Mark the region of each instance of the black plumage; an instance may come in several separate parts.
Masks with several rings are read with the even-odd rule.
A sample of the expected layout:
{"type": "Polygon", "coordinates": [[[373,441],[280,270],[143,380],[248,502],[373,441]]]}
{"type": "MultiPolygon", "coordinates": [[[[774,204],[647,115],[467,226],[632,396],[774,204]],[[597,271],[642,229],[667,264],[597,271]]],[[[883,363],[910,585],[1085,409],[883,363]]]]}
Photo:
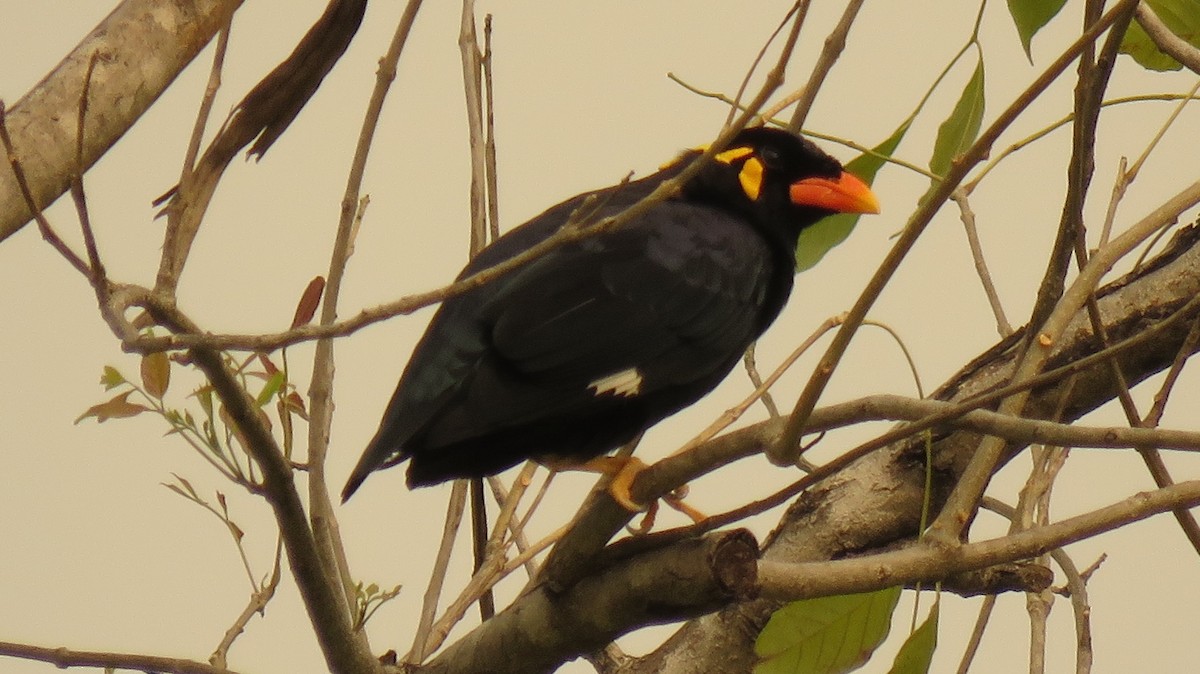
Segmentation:
{"type": "MultiPolygon", "coordinates": [[[[727,375],[750,343],[776,318],[790,293],[794,274],[794,249],[801,230],[833,212],[878,212],[871,190],[810,142],[778,129],[745,129],[674,196],[616,229],[560,247],[501,278],[444,302],[414,351],[376,433],[350,477],[342,496],[347,499],[371,472],[409,459],[409,486],[497,473],[527,458],[550,457],[584,462],[627,442],[648,427],[704,396],[727,375]]],[[[554,234],[593,193],[597,219],[616,215],[683,170],[697,150],[643,179],[570,198],[498,239],[469,262],[460,279],[508,259],[554,234]]]]}

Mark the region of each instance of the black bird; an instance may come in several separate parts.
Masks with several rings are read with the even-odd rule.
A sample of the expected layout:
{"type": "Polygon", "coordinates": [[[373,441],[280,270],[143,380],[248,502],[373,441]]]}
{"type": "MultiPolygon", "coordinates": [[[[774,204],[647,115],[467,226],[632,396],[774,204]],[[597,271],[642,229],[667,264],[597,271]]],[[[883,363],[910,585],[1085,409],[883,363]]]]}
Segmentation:
{"type": "MultiPolygon", "coordinates": [[[[444,301],[417,346],[378,427],[341,494],[346,501],[371,472],[410,459],[407,476],[410,488],[458,478],[495,474],[530,457],[583,462],[625,444],[647,428],[707,394],[729,373],[747,348],[778,315],[793,287],[795,248],[800,231],[834,212],[877,213],[879,204],[869,188],[811,142],[781,130],[754,127],[743,131],[676,194],[618,228],[562,246],[491,283],[444,301]]],[[[646,178],[567,199],[496,240],[473,259],[458,277],[463,278],[506,260],[553,235],[594,194],[595,219],[618,214],[682,171],[700,151],[694,150],[646,178]]]]}

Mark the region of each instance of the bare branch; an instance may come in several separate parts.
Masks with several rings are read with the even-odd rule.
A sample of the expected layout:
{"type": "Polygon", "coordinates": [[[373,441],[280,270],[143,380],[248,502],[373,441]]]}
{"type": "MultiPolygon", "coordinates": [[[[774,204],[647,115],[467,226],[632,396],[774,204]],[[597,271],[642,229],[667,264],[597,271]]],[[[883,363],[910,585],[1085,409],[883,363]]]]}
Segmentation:
{"type": "Polygon", "coordinates": [[[793,465],[800,454],[799,440],[807,420],[854,334],[870,308],[936,212],[965,178],[967,172],[986,157],[998,137],[1024,110],[1032,100],[1049,86],[1083,50],[1137,0],[1120,0],[1107,14],[1069,47],[982,133],[971,147],[955,161],[945,179],[934,187],[910,218],[903,231],[864,289],[803,390],[791,414],[786,431],[778,445],[767,456],[778,465],[793,465]]]}
{"type": "Polygon", "coordinates": [[[937,544],[916,544],[900,550],[844,560],[800,563],[764,561],[759,563],[760,592],[763,597],[790,600],[869,591],[906,583],[935,580],[950,573],[1038,556],[1051,550],[1180,507],[1192,507],[1200,503],[1200,481],[1189,481],[1150,492],[1142,492],[1115,504],[1055,523],[980,542],[965,544],[951,551],[937,544]]]}
{"type": "Polygon", "coordinates": [[[846,38],[863,3],[863,0],[852,0],[847,3],[842,16],[835,28],[826,36],[821,53],[811,72],[808,80],[798,96],[796,106],[788,126],[796,133],[800,130],[824,81],[845,48],[846,38]]]}
{"type": "Polygon", "coordinates": [[[710,611],[733,600],[748,598],[755,583],[754,569],[758,546],[752,535],[742,529],[678,543],[634,558],[615,561],[589,575],[568,592],[559,596],[542,587],[533,590],[446,650],[418,673],[445,674],[487,671],[493,674],[529,674],[551,671],[563,661],[599,649],[620,634],[642,625],[677,620],[710,611]],[[536,635],[536,638],[512,638],[517,634],[536,635]]]}
{"type": "MultiPolygon", "coordinates": [[[[339,619],[351,623],[350,613],[357,595],[342,541],[325,474],[325,461],[332,426],[334,363],[333,341],[326,339],[318,342],[315,350],[313,371],[309,392],[310,397],[308,448],[310,524],[324,566],[335,574],[341,589],[342,601],[338,606],[342,614],[339,619]]],[[[368,156],[385,100],[395,76],[397,64],[421,4],[420,0],[410,0],[398,23],[387,51],[380,60],[375,83],[367,106],[341,202],[340,215],[331,256],[319,322],[322,327],[330,325],[336,321],[341,286],[357,229],[361,188],[368,156]]],[[[369,650],[365,630],[355,632],[364,652],[369,650]]]]}
{"type": "Polygon", "coordinates": [[[77,667],[121,669],[170,674],[238,674],[232,670],[191,660],[139,654],[75,650],[66,648],[52,648],[5,642],[0,642],[0,655],[29,660],[49,663],[61,669],[77,667]]]}

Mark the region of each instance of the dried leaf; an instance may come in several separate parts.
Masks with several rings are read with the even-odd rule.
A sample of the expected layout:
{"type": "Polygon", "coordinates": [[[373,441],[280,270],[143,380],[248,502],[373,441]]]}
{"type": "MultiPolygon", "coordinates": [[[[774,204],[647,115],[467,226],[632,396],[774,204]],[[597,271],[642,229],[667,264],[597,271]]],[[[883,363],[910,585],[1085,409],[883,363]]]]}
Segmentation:
{"type": "Polygon", "coordinates": [[[268,354],[261,352],[257,352],[256,357],[263,366],[268,375],[273,375],[281,369],[276,366],[270,358],[268,354]]]}
{"type": "Polygon", "coordinates": [[[157,399],[161,400],[168,388],[170,380],[170,362],[166,353],[158,352],[145,355],[141,361],[141,376],[144,387],[148,394],[157,399]]]}
{"type": "Polygon", "coordinates": [[[135,329],[140,330],[152,327],[157,323],[155,321],[148,312],[142,311],[134,318],[131,324],[135,329]]]}
{"type": "Polygon", "coordinates": [[[196,398],[207,417],[211,420],[213,416],[213,391],[211,385],[204,385],[194,391],[192,395],[196,398]]]}
{"type": "Polygon", "coordinates": [[[309,418],[304,400],[298,393],[292,390],[284,399],[287,409],[304,420],[309,422],[309,418]]]}
{"type": "Polygon", "coordinates": [[[312,320],[319,305],[325,286],[325,279],[321,276],[317,276],[310,281],[303,293],[297,306],[290,329],[309,324],[312,320]]]}
{"type": "Polygon", "coordinates": [[[99,424],[114,418],[130,418],[150,409],[140,404],[127,402],[127,398],[134,391],[127,391],[105,402],[92,406],[77,418],[73,423],[77,424],[88,417],[95,417],[99,424]]]}
{"type": "MultiPolygon", "coordinates": [[[[186,493],[180,491],[181,494],[192,500],[199,502],[202,502],[198,495],[198,494],[188,480],[175,473],[171,473],[175,478],[186,491],[186,493]]],[[[174,489],[173,485],[165,485],[167,486],[174,489]]]]}

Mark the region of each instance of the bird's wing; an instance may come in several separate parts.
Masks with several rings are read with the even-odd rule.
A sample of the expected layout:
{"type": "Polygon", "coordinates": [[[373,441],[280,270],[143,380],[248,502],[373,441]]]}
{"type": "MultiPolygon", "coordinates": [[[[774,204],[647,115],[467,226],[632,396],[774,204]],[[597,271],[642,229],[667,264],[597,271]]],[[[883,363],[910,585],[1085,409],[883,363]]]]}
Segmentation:
{"type": "Polygon", "coordinates": [[[491,325],[490,344],[505,364],[521,376],[567,388],[586,388],[606,377],[636,368],[643,392],[691,381],[724,364],[755,336],[770,274],[762,267],[770,262],[765,243],[732,218],[705,208],[676,203],[652,211],[652,219],[547,256],[481,308],[486,322],[491,325]]]}

